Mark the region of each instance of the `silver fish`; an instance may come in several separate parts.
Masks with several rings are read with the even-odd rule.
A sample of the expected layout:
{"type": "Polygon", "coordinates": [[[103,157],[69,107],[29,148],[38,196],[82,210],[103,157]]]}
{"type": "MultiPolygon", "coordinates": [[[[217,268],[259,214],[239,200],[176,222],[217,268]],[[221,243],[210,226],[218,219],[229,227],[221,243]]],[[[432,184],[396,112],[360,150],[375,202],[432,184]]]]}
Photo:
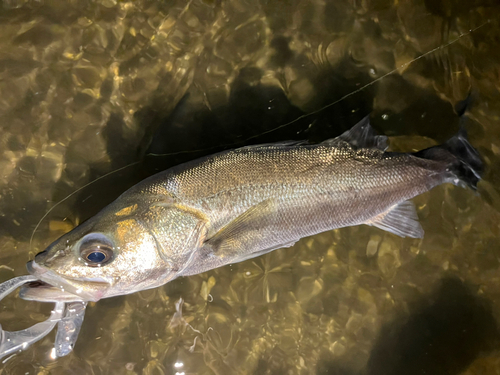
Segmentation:
{"type": "Polygon", "coordinates": [[[445,182],[475,188],[483,169],[478,152],[469,144],[463,131],[441,146],[433,147],[413,154],[385,152],[387,137],[376,135],[366,118],[341,136],[318,144],[291,142],[251,146],[223,152],[180,165],[157,174],[134,186],[95,216],[60,238],[27,265],[30,273],[51,286],[40,288],[26,286],[22,293],[25,298],[42,300],[45,293],[65,301],[92,301],[160,286],[178,277],[196,274],[231,263],[240,262],[293,244],[301,238],[336,228],[365,224],[377,227],[403,237],[421,238],[423,234],[414,206],[408,200],[445,182]]]}

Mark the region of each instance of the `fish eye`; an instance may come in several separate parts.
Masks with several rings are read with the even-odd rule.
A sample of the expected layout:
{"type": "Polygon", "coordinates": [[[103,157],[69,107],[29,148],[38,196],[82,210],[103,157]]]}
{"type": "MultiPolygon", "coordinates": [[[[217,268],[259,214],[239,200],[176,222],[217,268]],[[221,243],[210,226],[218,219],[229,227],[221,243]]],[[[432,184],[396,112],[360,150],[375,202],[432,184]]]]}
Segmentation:
{"type": "Polygon", "coordinates": [[[86,265],[93,267],[98,267],[106,264],[113,260],[113,244],[105,235],[97,233],[92,233],[83,237],[80,242],[78,251],[82,260],[84,261],[86,265]]]}

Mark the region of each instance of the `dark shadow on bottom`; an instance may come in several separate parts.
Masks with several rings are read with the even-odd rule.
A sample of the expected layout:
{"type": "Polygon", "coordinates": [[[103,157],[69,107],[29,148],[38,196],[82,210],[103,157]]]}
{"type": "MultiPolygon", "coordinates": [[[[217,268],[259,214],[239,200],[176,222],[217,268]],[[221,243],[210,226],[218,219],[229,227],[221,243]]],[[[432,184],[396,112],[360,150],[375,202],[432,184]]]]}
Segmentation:
{"type": "Polygon", "coordinates": [[[317,369],[317,374],[352,375],[451,375],[458,374],[467,369],[480,354],[493,350],[499,346],[499,331],[488,301],[476,295],[461,281],[455,278],[444,278],[435,292],[422,299],[415,310],[408,316],[398,318],[384,325],[372,350],[365,371],[355,372],[339,364],[343,360],[335,361],[327,353],[320,362],[317,369]]]}

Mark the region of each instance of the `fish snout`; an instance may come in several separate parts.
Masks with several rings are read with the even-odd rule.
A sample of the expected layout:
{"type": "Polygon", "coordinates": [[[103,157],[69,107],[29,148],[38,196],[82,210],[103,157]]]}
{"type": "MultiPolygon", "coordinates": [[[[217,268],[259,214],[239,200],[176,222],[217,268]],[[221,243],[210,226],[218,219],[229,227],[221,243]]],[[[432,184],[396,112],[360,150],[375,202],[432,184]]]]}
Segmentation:
{"type": "Polygon", "coordinates": [[[34,260],[35,262],[40,264],[44,262],[48,257],[48,251],[46,250],[44,251],[39,253],[35,256],[34,260]]]}
{"type": "Polygon", "coordinates": [[[66,256],[70,253],[71,249],[70,247],[67,247],[63,249],[56,250],[55,251],[51,245],[50,247],[49,247],[45,250],[37,254],[34,259],[34,262],[40,264],[38,265],[48,266],[55,260],[66,256]]]}
{"type": "Polygon", "coordinates": [[[48,271],[37,264],[35,260],[33,260],[28,262],[27,261],[26,267],[29,273],[36,276],[40,275],[48,271]]]}

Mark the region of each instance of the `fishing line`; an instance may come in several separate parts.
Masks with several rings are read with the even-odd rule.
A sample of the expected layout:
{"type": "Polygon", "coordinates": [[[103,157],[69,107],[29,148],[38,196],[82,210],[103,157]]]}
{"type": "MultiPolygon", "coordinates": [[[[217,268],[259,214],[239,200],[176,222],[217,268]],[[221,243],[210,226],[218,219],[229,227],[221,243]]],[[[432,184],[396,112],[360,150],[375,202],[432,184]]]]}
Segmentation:
{"type": "MultiPolygon", "coordinates": [[[[240,143],[245,143],[261,136],[289,126],[301,120],[317,114],[362,91],[383,79],[405,68],[415,62],[439,50],[444,49],[455,43],[464,37],[467,36],[490,23],[492,21],[489,20],[465,33],[462,33],[454,39],[444,44],[430,50],[406,63],[405,63],[372,81],[332,102],[312,112],[302,115],[291,121],[247,138],[237,143],[224,144],[202,149],[180,151],[163,154],[158,154],[150,153],[145,156],[151,156],[160,157],[211,151],[211,150],[230,147],[240,143]]],[[[138,161],[107,173],[89,182],[76,190],[58,202],[47,211],[38,222],[34,229],[30,238],[29,249],[31,251],[33,239],[42,221],[58,206],[85,188],[100,180],[105,178],[113,174],[124,170],[142,162],[138,161]]]]}
{"type": "Polygon", "coordinates": [[[303,115],[287,123],[278,126],[255,135],[253,135],[237,143],[225,144],[203,149],[184,151],[172,152],[174,153],[158,154],[150,153],[149,156],[170,156],[188,153],[204,152],[223,147],[230,147],[240,143],[244,143],[248,141],[291,125],[301,120],[321,112],[358,93],[371,86],[390,75],[400,70],[405,68],[411,64],[439,50],[444,49],[455,43],[464,37],[469,35],[489,23],[491,22],[488,19],[486,22],[460,35],[447,43],[434,48],[415,58],[410,61],[405,63],[372,81],[332,102],[318,109],[303,115]]]}

